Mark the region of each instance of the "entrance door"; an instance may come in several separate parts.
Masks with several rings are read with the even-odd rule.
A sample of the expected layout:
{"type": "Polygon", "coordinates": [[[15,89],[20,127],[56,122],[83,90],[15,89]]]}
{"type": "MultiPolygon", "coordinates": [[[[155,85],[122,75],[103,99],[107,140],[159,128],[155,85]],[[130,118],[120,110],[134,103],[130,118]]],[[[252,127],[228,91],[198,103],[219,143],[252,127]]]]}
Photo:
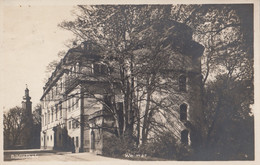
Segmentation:
{"type": "Polygon", "coordinates": [[[47,147],[46,140],[46,134],[44,134],[44,149],[48,148],[47,147]]]}
{"type": "Polygon", "coordinates": [[[95,150],[95,134],[93,130],[91,132],[91,150],[95,150]]]}

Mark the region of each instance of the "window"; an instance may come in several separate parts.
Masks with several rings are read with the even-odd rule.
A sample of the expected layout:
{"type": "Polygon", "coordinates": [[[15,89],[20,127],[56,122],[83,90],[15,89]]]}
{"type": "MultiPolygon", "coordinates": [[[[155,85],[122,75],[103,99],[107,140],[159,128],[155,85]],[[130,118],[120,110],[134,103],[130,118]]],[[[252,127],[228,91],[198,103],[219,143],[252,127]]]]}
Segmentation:
{"type": "Polygon", "coordinates": [[[52,91],[53,89],[53,99],[55,97],[55,93],[56,93],[55,89],[56,89],[54,85],[52,91]]]}
{"type": "Polygon", "coordinates": [[[189,134],[188,130],[183,130],[181,133],[181,140],[182,144],[188,145],[188,134],[189,134]]]}
{"type": "Polygon", "coordinates": [[[98,64],[94,64],[93,67],[93,72],[94,74],[98,74],[99,72],[99,65],[98,64]]]}
{"type": "Polygon", "coordinates": [[[44,122],[46,126],[47,122],[47,115],[46,112],[44,116],[46,117],[44,117],[45,121],[46,122],[44,122]]]}
{"type": "Polygon", "coordinates": [[[63,88],[62,80],[60,83],[60,89],[62,92],[62,86],[63,88]]]}
{"type": "Polygon", "coordinates": [[[71,107],[71,99],[68,99],[68,110],[70,113],[71,107]]]}
{"type": "Polygon", "coordinates": [[[186,104],[182,104],[180,107],[180,120],[182,121],[186,121],[187,119],[187,105],[186,104]]]}
{"type": "Polygon", "coordinates": [[[72,125],[72,127],[73,129],[78,128],[79,124],[78,121],[73,120],[72,125]]]}
{"type": "Polygon", "coordinates": [[[55,111],[56,121],[58,118],[58,105],[56,105],[55,107],[55,111]]]}
{"type": "Polygon", "coordinates": [[[72,110],[74,110],[74,96],[72,99],[72,110]]]}
{"type": "Polygon", "coordinates": [[[62,105],[59,106],[60,110],[60,118],[62,118],[62,105]]]}
{"type": "Polygon", "coordinates": [[[53,108],[51,108],[51,122],[53,122],[53,108]]]}
{"type": "Polygon", "coordinates": [[[80,69],[78,61],[76,64],[76,75],[77,77],[80,72],[80,69]]]}
{"type": "Polygon", "coordinates": [[[51,90],[51,98],[53,101],[53,96],[54,92],[53,91],[53,87],[51,90]]]}
{"type": "Polygon", "coordinates": [[[55,86],[56,90],[54,91],[56,91],[56,95],[58,95],[58,85],[55,86]]]}
{"type": "Polygon", "coordinates": [[[100,70],[101,74],[107,74],[107,66],[102,64],[101,64],[100,68],[101,66],[100,70]]]}
{"type": "Polygon", "coordinates": [[[48,110],[48,123],[50,123],[50,112],[48,110]]]}
{"type": "Polygon", "coordinates": [[[182,75],[179,77],[179,90],[182,91],[186,91],[186,76],[182,75]]]}
{"type": "Polygon", "coordinates": [[[108,69],[106,65],[102,64],[94,64],[93,67],[93,73],[96,74],[103,74],[103,75],[108,73],[108,69]]]}
{"type": "Polygon", "coordinates": [[[69,129],[71,129],[71,121],[69,121],[69,125],[68,123],[69,126],[69,129]]]}
{"type": "Polygon", "coordinates": [[[75,101],[76,99],[76,108],[78,108],[79,104],[79,99],[76,98],[75,101]]]}

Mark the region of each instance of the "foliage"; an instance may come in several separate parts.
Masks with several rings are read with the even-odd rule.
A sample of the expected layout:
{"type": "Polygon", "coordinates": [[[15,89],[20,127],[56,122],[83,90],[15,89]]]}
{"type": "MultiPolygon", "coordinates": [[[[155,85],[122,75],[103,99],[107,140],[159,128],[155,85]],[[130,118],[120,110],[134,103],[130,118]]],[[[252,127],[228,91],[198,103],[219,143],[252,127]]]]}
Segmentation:
{"type": "Polygon", "coordinates": [[[192,153],[190,146],[187,146],[179,143],[175,136],[173,136],[173,133],[169,132],[162,132],[162,134],[158,136],[156,136],[153,140],[142,146],[141,145],[141,149],[140,149],[142,153],[145,153],[150,156],[155,157],[167,159],[182,160],[187,160],[192,153]]]}
{"type": "MultiPolygon", "coordinates": [[[[145,142],[149,133],[150,122],[155,110],[159,108],[161,101],[156,101],[152,96],[156,90],[165,91],[169,88],[166,81],[164,84],[160,83],[161,70],[168,69],[171,60],[171,56],[169,40],[173,38],[180,44],[187,40],[191,39],[191,35],[187,39],[185,34],[180,32],[184,27],[177,23],[174,23],[168,19],[171,6],[167,5],[158,6],[136,5],[124,6],[103,5],[99,6],[78,6],[77,19],[73,21],[64,21],[59,25],[63,28],[72,31],[79,40],[89,40],[99,46],[99,53],[104,59],[109,67],[117,73],[117,76],[109,75],[106,79],[112,88],[114,82],[118,81],[120,85],[117,86],[123,95],[124,100],[123,115],[123,122],[118,122],[118,110],[116,106],[110,106],[109,110],[114,114],[114,118],[117,122],[118,134],[120,136],[130,135],[134,134],[134,124],[137,123],[137,137],[140,141],[140,132],[142,132],[142,141],[145,142]],[[144,114],[141,114],[141,109],[137,106],[139,102],[146,102],[145,110],[144,114]],[[139,96],[136,96],[136,91],[142,91],[139,96]],[[141,119],[143,119],[143,126],[141,127],[141,119]],[[138,48],[139,52],[136,51],[138,48]]],[[[108,93],[115,95],[115,89],[110,88],[108,93]]],[[[112,105],[116,105],[115,100],[112,100],[112,105]]]]}
{"type": "Polygon", "coordinates": [[[19,138],[23,131],[25,127],[25,122],[26,122],[25,118],[25,114],[23,113],[23,109],[19,107],[13,107],[15,108],[11,108],[5,115],[4,113],[4,135],[5,147],[13,146],[19,143],[19,138]]]}
{"type": "Polygon", "coordinates": [[[42,111],[40,103],[39,105],[38,103],[34,109],[33,114],[33,122],[36,126],[37,124],[41,125],[41,111],[42,111]]]}
{"type": "Polygon", "coordinates": [[[136,145],[135,145],[133,140],[130,138],[126,136],[124,137],[117,137],[113,135],[109,137],[105,137],[105,142],[103,146],[103,152],[102,154],[106,156],[119,157],[124,157],[126,153],[127,154],[131,154],[136,153],[137,149],[136,145]]]}
{"type": "Polygon", "coordinates": [[[4,117],[3,121],[4,125],[4,148],[6,149],[10,148],[14,148],[20,145],[22,139],[25,138],[23,134],[27,128],[31,129],[31,133],[32,133],[31,137],[33,142],[30,143],[32,143],[32,147],[39,147],[39,139],[35,138],[40,135],[41,122],[40,113],[41,109],[39,105],[38,105],[32,116],[32,119],[30,119],[28,115],[23,108],[17,107],[11,108],[8,112],[4,113],[3,117],[4,117]],[[28,126],[29,120],[32,120],[33,120],[32,125],[28,126]]]}
{"type": "Polygon", "coordinates": [[[251,160],[254,159],[254,117],[250,107],[253,103],[253,93],[252,82],[243,80],[237,81],[231,79],[226,75],[217,77],[217,80],[209,84],[206,93],[206,97],[208,98],[207,105],[207,110],[212,112],[207,114],[208,124],[209,126],[207,134],[207,150],[212,152],[212,159],[220,159],[224,160],[233,159],[233,160],[240,159],[247,159],[251,160]]]}
{"type": "Polygon", "coordinates": [[[58,59],[56,59],[52,61],[46,66],[46,71],[45,69],[46,76],[44,80],[45,84],[48,80],[48,79],[53,71],[55,71],[56,67],[59,63],[59,59],[64,57],[66,53],[65,51],[59,51],[57,55],[58,59]]]}

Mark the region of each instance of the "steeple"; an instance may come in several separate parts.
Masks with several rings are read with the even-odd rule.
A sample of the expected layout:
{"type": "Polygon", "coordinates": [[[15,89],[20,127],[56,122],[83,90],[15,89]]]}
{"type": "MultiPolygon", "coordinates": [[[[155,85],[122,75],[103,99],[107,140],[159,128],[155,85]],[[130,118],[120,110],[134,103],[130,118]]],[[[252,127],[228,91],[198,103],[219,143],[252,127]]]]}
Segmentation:
{"type": "Polygon", "coordinates": [[[31,97],[29,95],[29,90],[27,85],[26,83],[25,96],[22,98],[26,101],[30,101],[31,97]]]}
{"type": "Polygon", "coordinates": [[[28,115],[31,115],[32,111],[32,103],[31,100],[30,102],[31,98],[29,95],[29,90],[27,85],[26,83],[25,95],[23,96],[22,107],[28,115]]]}

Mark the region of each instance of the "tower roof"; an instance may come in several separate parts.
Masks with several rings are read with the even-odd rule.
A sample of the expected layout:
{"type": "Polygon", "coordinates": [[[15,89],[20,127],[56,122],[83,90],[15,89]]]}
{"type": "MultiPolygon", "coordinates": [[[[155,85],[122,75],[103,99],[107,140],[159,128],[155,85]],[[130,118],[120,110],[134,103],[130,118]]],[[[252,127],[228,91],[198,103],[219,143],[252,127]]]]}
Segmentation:
{"type": "Polygon", "coordinates": [[[26,83],[25,96],[23,98],[24,100],[29,101],[30,101],[31,97],[29,96],[29,92],[28,85],[26,83]]]}

